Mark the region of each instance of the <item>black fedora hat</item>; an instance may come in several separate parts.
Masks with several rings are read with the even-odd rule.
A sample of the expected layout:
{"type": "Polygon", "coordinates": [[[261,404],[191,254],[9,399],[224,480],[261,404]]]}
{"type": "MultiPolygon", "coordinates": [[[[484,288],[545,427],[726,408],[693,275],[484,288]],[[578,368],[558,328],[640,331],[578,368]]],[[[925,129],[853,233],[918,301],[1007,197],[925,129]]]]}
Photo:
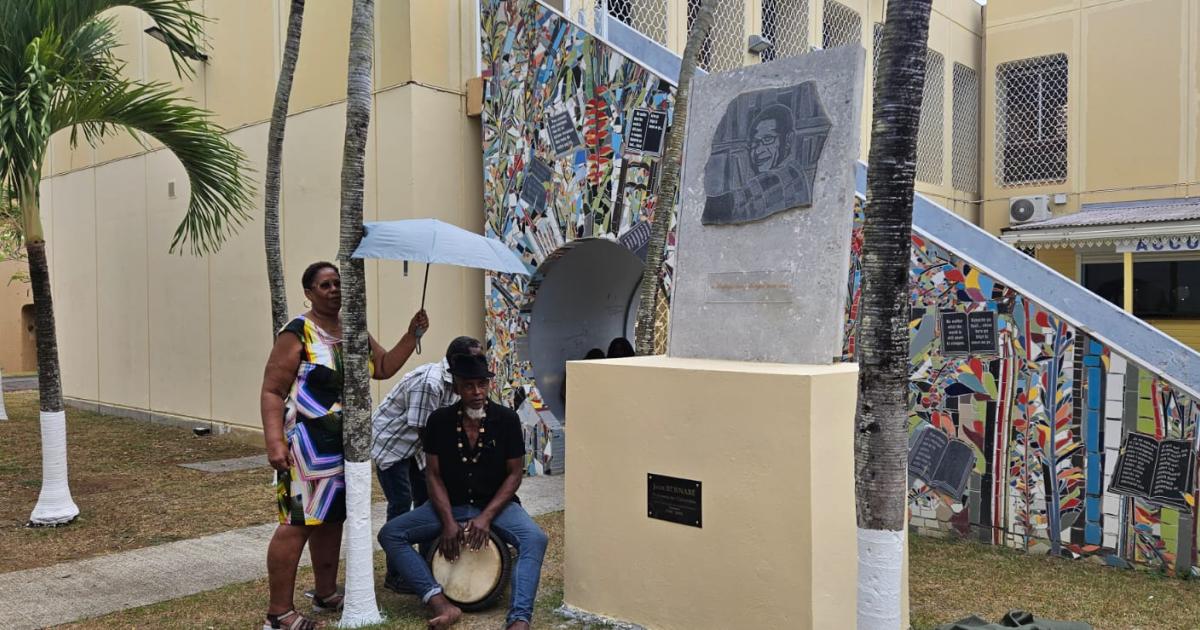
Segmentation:
{"type": "Polygon", "coordinates": [[[489,369],[487,357],[483,355],[457,354],[451,357],[449,371],[453,376],[464,379],[492,379],[495,375],[489,369]]]}

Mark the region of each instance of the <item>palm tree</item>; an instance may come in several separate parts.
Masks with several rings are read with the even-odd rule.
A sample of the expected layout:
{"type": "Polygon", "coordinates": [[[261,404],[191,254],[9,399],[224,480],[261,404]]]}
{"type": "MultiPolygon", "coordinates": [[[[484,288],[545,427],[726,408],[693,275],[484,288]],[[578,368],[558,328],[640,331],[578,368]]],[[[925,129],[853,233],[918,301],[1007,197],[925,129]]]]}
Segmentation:
{"type": "Polygon", "coordinates": [[[184,55],[199,51],[204,18],[184,0],[0,0],[0,188],[15,199],[21,214],[21,229],[26,249],[35,310],[43,464],[43,486],[29,523],[37,526],[69,523],[79,512],[70,495],[66,469],[65,426],[57,344],[45,239],[40,214],[39,187],[50,138],[56,132],[70,129],[73,147],[80,131],[90,144],[116,132],[143,133],[159,141],[180,160],[189,178],[191,195],[188,209],[172,240],[171,251],[187,245],[194,254],[212,253],[246,219],[252,198],[244,154],[227,140],[205,112],[176,97],[176,89],[166,84],[130,80],[121,75],[122,65],[113,53],[118,41],[114,20],[101,14],[120,5],[140,9],[153,20],[169,43],[176,70],[182,76],[191,72],[184,55]]]}
{"type": "Polygon", "coordinates": [[[339,258],[343,288],[342,319],[344,345],[343,420],[348,529],[345,606],[340,626],[357,627],[382,621],[375,598],[370,517],[371,473],[370,452],[371,434],[368,360],[370,356],[366,317],[366,291],[363,259],[351,258],[363,235],[364,163],[372,101],[374,0],[354,0],[351,20],[347,86],[346,125],[341,180],[341,202],[339,258]]]}
{"type": "MultiPolygon", "coordinates": [[[[22,259],[21,253],[22,243],[20,227],[20,210],[8,197],[0,186],[0,262],[22,259]]],[[[5,408],[3,387],[2,370],[0,370],[0,421],[9,419],[5,408]]],[[[11,282],[19,279],[15,277],[7,279],[0,277],[0,282],[11,282]]]]}
{"type": "Polygon", "coordinates": [[[917,134],[925,75],[926,46],[932,0],[892,0],[887,5],[880,50],[877,59],[872,128],[868,166],[867,203],[864,213],[862,261],[863,274],[858,395],[855,442],[857,521],[859,541],[858,628],[895,630],[902,627],[900,593],[906,522],[907,397],[909,373],[909,311],[908,278],[911,261],[911,228],[917,134]]]}
{"type": "Polygon", "coordinates": [[[279,203],[282,151],[291,89],[295,70],[298,59],[305,0],[292,0],[290,10],[286,40],[269,128],[264,189],[265,196],[264,211],[264,236],[272,315],[272,335],[281,330],[288,320],[286,289],[279,238],[279,203]]]}
{"type": "Polygon", "coordinates": [[[654,330],[655,310],[671,218],[674,212],[685,132],[690,85],[702,50],[713,25],[717,0],[702,0],[695,18],[684,50],[672,114],[672,123],[668,132],[663,160],[663,171],[656,197],[656,204],[641,285],[640,301],[636,321],[635,349],[638,355],[654,354],[654,330]]]}

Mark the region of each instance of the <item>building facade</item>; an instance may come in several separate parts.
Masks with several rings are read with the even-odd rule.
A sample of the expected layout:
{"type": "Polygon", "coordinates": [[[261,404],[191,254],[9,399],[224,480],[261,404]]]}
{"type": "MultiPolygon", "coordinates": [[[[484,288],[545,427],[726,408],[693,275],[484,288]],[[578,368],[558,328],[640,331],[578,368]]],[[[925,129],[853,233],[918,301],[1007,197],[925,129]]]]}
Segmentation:
{"type": "MultiPolygon", "coordinates": [[[[41,191],[58,330],[64,392],[68,398],[109,408],[246,427],[259,427],[259,388],[272,337],[260,210],[220,252],[205,258],[168,254],[169,241],[188,203],[187,179],[177,161],[150,139],[145,146],[129,136],[114,136],[98,147],[70,148],[66,132],[54,138],[41,191]]],[[[475,1],[393,0],[377,4],[374,105],[366,165],[365,220],[433,217],[479,232],[482,228],[479,125],[465,115],[467,79],[477,75],[475,1]]],[[[305,311],[299,277],[307,264],[336,257],[351,2],[338,0],[308,2],[285,142],[281,198],[282,250],[291,314],[305,311]]],[[[150,20],[135,10],[116,10],[127,73],[132,77],[174,83],[184,96],[209,109],[248,156],[258,187],[255,203],[261,208],[267,132],[290,6],[285,0],[208,0],[196,3],[208,18],[209,61],[197,65],[194,80],[179,80],[163,44],[143,33],[150,20]]],[[[424,353],[409,365],[438,359],[449,340],[460,334],[482,335],[482,274],[449,267],[433,268],[427,305],[432,322],[424,353]]],[[[417,266],[406,276],[400,262],[367,262],[369,329],[382,344],[395,343],[420,303],[422,268],[417,266]]]]}
{"type": "Polygon", "coordinates": [[[1196,86],[1200,64],[1200,11],[1194,3],[1172,0],[1011,0],[987,5],[983,121],[983,227],[1035,255],[1040,260],[1196,349],[1200,346],[1200,207],[1194,199],[1200,189],[1200,124],[1196,86]]]}

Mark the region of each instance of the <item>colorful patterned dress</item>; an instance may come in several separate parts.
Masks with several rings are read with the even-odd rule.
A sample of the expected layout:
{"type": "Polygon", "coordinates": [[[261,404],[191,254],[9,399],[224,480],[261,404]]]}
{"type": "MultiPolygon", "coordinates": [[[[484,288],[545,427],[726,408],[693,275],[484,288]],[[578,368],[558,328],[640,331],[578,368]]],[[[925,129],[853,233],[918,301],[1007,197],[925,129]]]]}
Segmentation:
{"type": "Polygon", "coordinates": [[[295,334],[301,342],[301,361],[286,404],[284,431],[293,463],[289,471],[276,473],[280,524],[308,526],[343,522],[346,516],[343,466],[342,411],[343,360],[341,340],[325,332],[302,314],[289,322],[280,332],[295,334]]]}

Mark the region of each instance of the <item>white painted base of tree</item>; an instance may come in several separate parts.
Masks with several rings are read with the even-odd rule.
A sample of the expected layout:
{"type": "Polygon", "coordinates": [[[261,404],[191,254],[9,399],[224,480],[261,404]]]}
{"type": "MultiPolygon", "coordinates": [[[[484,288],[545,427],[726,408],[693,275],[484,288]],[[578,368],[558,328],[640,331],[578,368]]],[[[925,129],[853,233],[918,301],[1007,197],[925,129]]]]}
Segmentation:
{"type": "Polygon", "coordinates": [[[65,411],[49,412],[41,411],[40,416],[42,451],[42,485],[38,500],[31,515],[30,526],[54,526],[69,523],[78,516],[79,510],[72,499],[68,483],[66,440],[65,411]]]}
{"type": "Polygon", "coordinates": [[[3,381],[2,371],[0,371],[0,421],[8,420],[8,418],[4,402],[4,398],[3,381]]]}
{"type": "Polygon", "coordinates": [[[380,623],[384,620],[379,610],[375,594],[372,527],[371,514],[372,462],[347,462],[345,467],[347,518],[343,529],[346,540],[346,569],[345,596],[343,613],[338,625],[344,628],[354,628],[380,623]]]}
{"type": "Polygon", "coordinates": [[[901,618],[902,603],[901,598],[904,553],[906,538],[906,531],[874,530],[858,528],[858,578],[857,601],[857,630],[900,630],[907,626],[901,618]]]}

